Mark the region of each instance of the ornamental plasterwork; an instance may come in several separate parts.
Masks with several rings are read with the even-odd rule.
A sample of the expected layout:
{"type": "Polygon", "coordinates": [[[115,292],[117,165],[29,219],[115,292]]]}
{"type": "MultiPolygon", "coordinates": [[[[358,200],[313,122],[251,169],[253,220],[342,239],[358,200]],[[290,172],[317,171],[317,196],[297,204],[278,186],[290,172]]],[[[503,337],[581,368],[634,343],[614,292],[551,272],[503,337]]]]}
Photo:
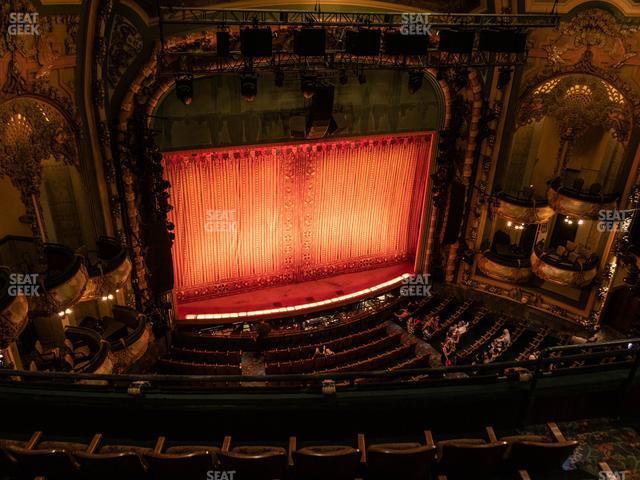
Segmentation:
{"type": "Polygon", "coordinates": [[[28,98],[21,98],[8,101],[0,105],[0,177],[7,176],[20,191],[24,201],[28,196],[39,194],[43,161],[52,157],[67,164],[78,165],[78,156],[75,133],[64,117],[48,104],[28,98]]]}
{"type": "Polygon", "coordinates": [[[554,77],[532,89],[522,101],[518,112],[517,127],[536,121],[548,116],[556,119],[560,126],[562,137],[578,139],[591,127],[601,125],[611,131],[615,138],[622,142],[627,141],[630,134],[633,117],[630,106],[621,92],[614,86],[596,76],[583,74],[573,74],[554,77]]]}
{"type": "Polygon", "coordinates": [[[25,0],[17,0],[13,2],[4,2],[0,4],[0,54],[0,101],[20,95],[31,94],[44,97],[54,102],[66,111],[70,116],[74,116],[74,83],[78,33],[80,18],[76,15],[63,15],[45,16],[41,15],[37,17],[37,34],[29,35],[9,35],[10,12],[35,13],[36,10],[31,3],[25,0]]]}
{"type": "Polygon", "coordinates": [[[143,39],[142,35],[134,24],[126,18],[120,15],[116,15],[112,25],[111,36],[109,44],[109,60],[107,70],[107,79],[111,88],[115,87],[128,68],[143,49],[143,39]]]}
{"type": "Polygon", "coordinates": [[[577,63],[587,50],[591,50],[593,54],[593,64],[598,67],[610,69],[619,69],[640,52],[640,43],[639,39],[640,27],[634,24],[625,24],[618,22],[612,14],[604,10],[592,8],[582,11],[566,20],[561,21],[557,35],[546,31],[534,31],[531,39],[535,45],[540,45],[545,54],[547,63],[552,66],[558,66],[577,63]]]}

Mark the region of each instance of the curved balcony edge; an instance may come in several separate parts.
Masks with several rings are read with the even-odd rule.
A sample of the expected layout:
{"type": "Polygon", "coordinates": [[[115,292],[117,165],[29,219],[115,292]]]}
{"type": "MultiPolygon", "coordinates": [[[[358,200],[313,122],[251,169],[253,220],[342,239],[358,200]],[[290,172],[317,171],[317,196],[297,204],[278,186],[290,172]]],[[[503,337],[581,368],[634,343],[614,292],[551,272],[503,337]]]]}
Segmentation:
{"type": "Polygon", "coordinates": [[[545,258],[545,254],[535,248],[531,255],[531,267],[532,273],[542,280],[558,285],[582,288],[588,286],[594,279],[597,273],[597,264],[588,267],[584,269],[566,268],[554,262],[550,262],[545,258]]]}
{"type": "Polygon", "coordinates": [[[502,281],[519,284],[528,282],[531,277],[531,265],[527,259],[522,260],[502,259],[487,251],[480,254],[478,261],[478,268],[486,275],[491,278],[502,281]]]}

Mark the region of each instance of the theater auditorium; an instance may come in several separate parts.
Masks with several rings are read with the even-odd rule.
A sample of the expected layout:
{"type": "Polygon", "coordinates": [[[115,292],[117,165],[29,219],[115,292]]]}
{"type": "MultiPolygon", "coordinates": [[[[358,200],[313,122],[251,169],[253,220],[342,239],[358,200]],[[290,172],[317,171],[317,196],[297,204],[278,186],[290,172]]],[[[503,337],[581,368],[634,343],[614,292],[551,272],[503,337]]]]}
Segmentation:
{"type": "Polygon", "coordinates": [[[272,0],[6,0],[0,6],[0,480],[632,480],[640,477],[640,124],[640,2],[632,0],[272,0]]]}

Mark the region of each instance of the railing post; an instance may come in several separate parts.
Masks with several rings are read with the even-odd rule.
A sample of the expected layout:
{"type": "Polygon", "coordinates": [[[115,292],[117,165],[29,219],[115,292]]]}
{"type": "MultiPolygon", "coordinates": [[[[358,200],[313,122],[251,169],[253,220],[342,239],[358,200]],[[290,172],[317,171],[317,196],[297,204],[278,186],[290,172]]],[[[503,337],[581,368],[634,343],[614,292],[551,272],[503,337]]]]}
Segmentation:
{"type": "Polygon", "coordinates": [[[635,354],[633,362],[629,369],[629,372],[626,380],[624,384],[622,395],[620,395],[620,400],[618,404],[618,413],[617,417],[621,415],[624,409],[624,405],[627,398],[632,391],[635,378],[640,367],[640,345],[636,344],[631,344],[635,354]]]}
{"type": "Polygon", "coordinates": [[[526,424],[531,416],[535,402],[535,395],[539,376],[542,369],[543,360],[547,352],[546,348],[540,354],[537,359],[535,367],[530,384],[530,387],[526,397],[525,405],[523,409],[522,421],[521,422],[523,428],[526,424]]]}

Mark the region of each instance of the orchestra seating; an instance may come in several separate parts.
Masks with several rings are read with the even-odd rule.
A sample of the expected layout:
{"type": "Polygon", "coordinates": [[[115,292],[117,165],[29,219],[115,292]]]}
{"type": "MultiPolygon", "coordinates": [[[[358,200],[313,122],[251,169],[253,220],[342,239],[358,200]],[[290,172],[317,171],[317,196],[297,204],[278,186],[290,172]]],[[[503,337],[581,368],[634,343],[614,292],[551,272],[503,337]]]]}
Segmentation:
{"type": "MultiPolygon", "coordinates": [[[[567,440],[555,423],[548,423],[548,435],[514,435],[498,437],[492,427],[486,427],[486,437],[448,438],[436,442],[431,431],[425,430],[423,443],[416,441],[368,443],[366,434],[358,433],[353,444],[298,441],[298,437],[292,435],[282,446],[265,444],[232,445],[232,436],[225,436],[221,445],[179,443],[167,448],[167,438],[162,436],[139,445],[114,443],[103,445],[103,435],[99,433],[84,442],[42,440],[43,432],[37,432],[24,442],[0,439],[0,448],[5,464],[0,474],[11,472],[17,478],[34,478],[50,480],[90,479],[94,480],[137,479],[171,480],[177,478],[185,480],[203,480],[212,471],[236,471],[235,479],[265,480],[286,479],[313,480],[353,480],[357,479],[378,480],[397,478],[404,480],[448,479],[453,480],[512,478],[529,479],[545,479],[562,478],[562,465],[579,445],[576,440],[567,440]]],[[[603,464],[600,469],[607,472],[608,466],[603,464]]]]}
{"type": "Polygon", "coordinates": [[[161,358],[158,362],[158,371],[161,373],[167,373],[191,375],[241,375],[241,364],[221,364],[185,361],[181,360],[176,360],[168,358],[161,358]]]}

